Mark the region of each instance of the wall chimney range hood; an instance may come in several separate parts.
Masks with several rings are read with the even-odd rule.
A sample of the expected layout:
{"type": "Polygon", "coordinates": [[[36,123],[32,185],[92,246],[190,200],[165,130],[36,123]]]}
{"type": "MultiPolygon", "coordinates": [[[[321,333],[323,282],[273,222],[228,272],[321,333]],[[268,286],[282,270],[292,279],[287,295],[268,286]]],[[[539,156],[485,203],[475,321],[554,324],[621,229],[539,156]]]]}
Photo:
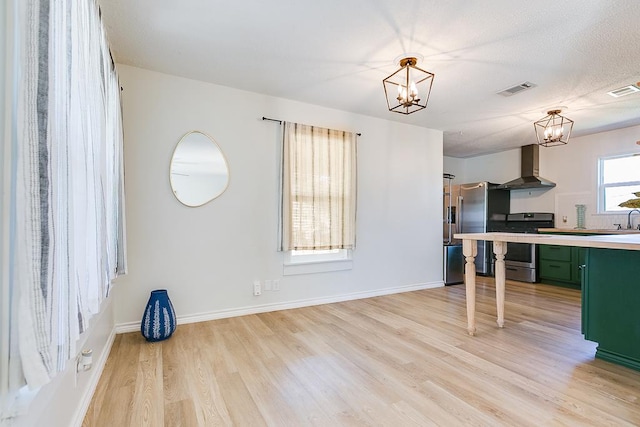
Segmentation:
{"type": "Polygon", "coordinates": [[[500,185],[495,188],[498,189],[511,190],[530,189],[547,189],[555,187],[556,184],[539,176],[539,144],[532,144],[521,147],[521,176],[515,179],[500,185]]]}

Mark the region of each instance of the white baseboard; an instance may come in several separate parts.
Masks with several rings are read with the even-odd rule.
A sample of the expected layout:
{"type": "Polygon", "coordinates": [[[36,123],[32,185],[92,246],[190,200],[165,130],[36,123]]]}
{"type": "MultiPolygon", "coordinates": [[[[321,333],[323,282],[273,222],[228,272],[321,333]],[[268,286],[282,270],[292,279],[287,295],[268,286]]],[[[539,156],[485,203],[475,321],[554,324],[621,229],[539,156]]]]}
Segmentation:
{"type": "MultiPolygon", "coordinates": [[[[267,312],[298,308],[333,303],[374,297],[392,294],[435,288],[444,286],[443,280],[438,282],[424,283],[380,289],[369,291],[356,292],[329,297],[313,298],[280,303],[275,303],[232,309],[222,310],[177,317],[177,324],[184,324],[200,322],[267,312]]],[[[140,321],[136,322],[129,322],[116,325],[115,330],[117,334],[140,331],[140,321]]]]}
{"type": "Polygon", "coordinates": [[[116,335],[116,328],[114,327],[109,335],[102,352],[98,360],[94,359],[91,371],[91,375],[89,379],[89,383],[77,408],[71,425],[74,426],[81,427],[94,394],[100,379],[103,371],[116,335]]]}

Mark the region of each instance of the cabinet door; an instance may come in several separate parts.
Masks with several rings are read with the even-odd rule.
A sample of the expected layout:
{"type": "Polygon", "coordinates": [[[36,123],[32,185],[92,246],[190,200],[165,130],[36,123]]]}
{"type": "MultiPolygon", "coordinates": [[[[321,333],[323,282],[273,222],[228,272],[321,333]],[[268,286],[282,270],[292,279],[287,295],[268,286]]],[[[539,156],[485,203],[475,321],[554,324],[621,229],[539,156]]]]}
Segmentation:
{"type": "Polygon", "coordinates": [[[540,257],[542,259],[550,260],[555,261],[562,261],[571,262],[571,247],[564,246],[546,245],[541,245],[539,249],[540,257]]]}
{"type": "Polygon", "coordinates": [[[586,298],[583,302],[583,327],[586,339],[599,343],[596,353],[597,357],[640,370],[640,300],[640,288],[639,284],[640,270],[640,251],[633,251],[589,248],[587,255],[587,265],[583,293],[586,298]]]}

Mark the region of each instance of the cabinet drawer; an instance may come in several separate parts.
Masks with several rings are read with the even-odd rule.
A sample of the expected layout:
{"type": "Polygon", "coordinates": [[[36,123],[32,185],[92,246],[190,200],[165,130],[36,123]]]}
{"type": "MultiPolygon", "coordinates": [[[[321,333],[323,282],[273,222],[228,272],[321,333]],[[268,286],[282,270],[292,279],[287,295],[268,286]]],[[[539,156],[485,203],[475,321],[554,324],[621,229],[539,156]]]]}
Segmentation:
{"type": "Polygon", "coordinates": [[[540,258],[543,259],[558,261],[571,261],[571,247],[567,246],[541,245],[539,249],[540,258]]]}
{"type": "Polygon", "coordinates": [[[571,281],[572,277],[572,267],[571,263],[567,262],[560,262],[545,260],[540,260],[540,277],[545,278],[566,281],[571,281]]]}

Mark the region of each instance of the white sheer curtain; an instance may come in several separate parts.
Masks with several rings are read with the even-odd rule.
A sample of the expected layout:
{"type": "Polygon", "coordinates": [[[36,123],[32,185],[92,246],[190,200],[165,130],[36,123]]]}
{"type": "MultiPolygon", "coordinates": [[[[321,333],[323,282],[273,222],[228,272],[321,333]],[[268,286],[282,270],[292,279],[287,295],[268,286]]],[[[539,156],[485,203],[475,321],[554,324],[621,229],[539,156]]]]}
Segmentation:
{"type": "Polygon", "coordinates": [[[355,245],[356,192],[356,135],[353,133],[294,123],[285,122],[283,126],[283,136],[281,230],[281,250],[310,250],[353,249],[355,245]]]}
{"type": "MultiPolygon", "coordinates": [[[[20,82],[16,115],[17,132],[16,173],[13,182],[16,198],[12,211],[16,222],[14,246],[9,249],[15,262],[15,270],[9,281],[12,303],[11,344],[9,364],[11,374],[33,389],[46,384],[76,356],[76,342],[109,293],[112,279],[125,272],[122,140],[120,90],[97,5],[93,0],[28,0],[20,3],[24,9],[18,24],[18,37],[22,40],[19,59],[20,82]]],[[[13,381],[10,391],[20,385],[13,381]]]]}

